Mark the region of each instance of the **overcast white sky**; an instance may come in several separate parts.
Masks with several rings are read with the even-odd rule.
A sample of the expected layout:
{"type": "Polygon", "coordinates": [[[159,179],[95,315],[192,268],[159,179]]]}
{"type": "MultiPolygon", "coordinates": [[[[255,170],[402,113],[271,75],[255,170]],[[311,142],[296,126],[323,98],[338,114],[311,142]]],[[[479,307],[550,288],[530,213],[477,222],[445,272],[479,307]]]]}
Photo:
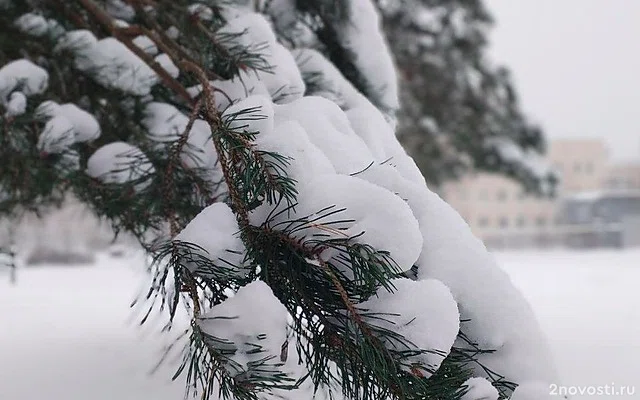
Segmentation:
{"type": "Polygon", "coordinates": [[[491,54],[494,61],[507,65],[512,71],[524,110],[536,121],[542,125],[550,138],[586,136],[604,138],[610,147],[612,155],[619,160],[640,159],[640,0],[485,0],[496,21],[491,40],[491,54]]]}

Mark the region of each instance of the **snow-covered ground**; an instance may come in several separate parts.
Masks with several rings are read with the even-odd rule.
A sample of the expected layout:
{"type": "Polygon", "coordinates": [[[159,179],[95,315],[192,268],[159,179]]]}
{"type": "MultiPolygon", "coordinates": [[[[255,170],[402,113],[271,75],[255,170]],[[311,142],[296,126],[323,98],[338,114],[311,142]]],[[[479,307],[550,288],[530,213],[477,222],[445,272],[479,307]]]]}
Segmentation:
{"type": "MultiPolygon", "coordinates": [[[[0,274],[0,400],[142,400],[177,400],[183,397],[183,382],[169,382],[172,371],[168,366],[153,375],[149,374],[168,339],[152,328],[140,328],[128,306],[146,282],[134,259],[114,261],[102,256],[97,266],[88,267],[27,269],[18,272],[18,285],[10,286],[8,275],[0,274]]],[[[531,302],[550,338],[565,385],[587,387],[610,385],[621,386],[636,386],[636,395],[625,398],[640,398],[640,250],[619,252],[598,251],[581,253],[566,252],[501,253],[496,256],[531,302]]],[[[573,399],[613,398],[609,396],[585,396],[573,399]]]]}

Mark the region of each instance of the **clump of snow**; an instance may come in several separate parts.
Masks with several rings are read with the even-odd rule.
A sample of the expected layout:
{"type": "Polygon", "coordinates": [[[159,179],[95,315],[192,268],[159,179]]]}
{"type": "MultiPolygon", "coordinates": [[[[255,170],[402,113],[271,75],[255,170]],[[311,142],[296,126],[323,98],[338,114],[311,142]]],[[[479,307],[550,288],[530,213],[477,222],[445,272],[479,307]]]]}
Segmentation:
{"type": "Polygon", "coordinates": [[[40,117],[65,117],[73,126],[73,142],[83,142],[92,141],[98,138],[102,132],[99,124],[95,117],[91,114],[72,103],[67,103],[61,105],[53,101],[45,101],[39,105],[36,111],[36,115],[40,117]]]}
{"type": "MultiPolygon", "coordinates": [[[[496,351],[479,355],[477,360],[485,366],[506,376],[508,380],[519,382],[535,379],[551,382],[556,378],[553,364],[547,345],[532,310],[520,292],[514,287],[506,273],[497,266],[496,262],[480,240],[474,237],[465,221],[437,195],[425,190],[421,205],[421,213],[429,225],[422,230],[424,245],[418,264],[418,279],[439,279],[449,287],[459,305],[461,318],[467,322],[462,324],[463,332],[483,349],[496,351]]],[[[482,370],[477,370],[478,376],[484,376],[482,370]]]]}
{"type": "Polygon", "coordinates": [[[262,14],[250,12],[246,12],[234,18],[229,19],[226,24],[217,31],[218,36],[224,38],[222,44],[229,48],[241,46],[248,52],[259,55],[269,56],[271,47],[277,43],[276,37],[268,21],[262,14]]]}
{"type": "Polygon", "coordinates": [[[8,103],[6,104],[6,108],[5,117],[13,117],[21,115],[25,113],[27,104],[27,99],[25,95],[21,91],[17,91],[10,94],[8,103]]]}
{"type": "MultiPolygon", "coordinates": [[[[240,229],[235,216],[229,207],[223,203],[215,203],[202,210],[175,238],[175,240],[194,244],[202,248],[206,252],[202,255],[210,259],[215,265],[225,268],[237,268],[238,273],[244,273],[242,266],[245,250],[244,246],[239,236],[240,229]]],[[[195,264],[189,267],[196,268],[195,264]]]]}
{"type": "Polygon", "coordinates": [[[66,117],[62,115],[59,115],[48,120],[43,129],[38,139],[37,146],[38,150],[45,153],[61,153],[68,149],[75,142],[75,136],[73,123],[66,117]]]}
{"type": "MultiPolygon", "coordinates": [[[[221,111],[225,110],[231,105],[251,95],[258,95],[271,96],[263,81],[261,81],[257,73],[241,71],[238,76],[228,80],[220,80],[210,81],[210,86],[214,93],[214,97],[217,109],[221,111]]],[[[188,88],[189,94],[193,97],[198,96],[202,91],[202,84],[188,88]]]]}
{"type": "Polygon", "coordinates": [[[69,31],[61,37],[57,44],[55,50],[59,51],[65,49],[71,50],[74,55],[74,63],[76,68],[88,74],[104,87],[118,89],[136,95],[144,96],[149,94],[151,89],[159,80],[156,74],[145,62],[140,59],[121,42],[111,36],[98,41],[91,32],[86,30],[69,31]]]}
{"type": "Polygon", "coordinates": [[[269,134],[262,134],[258,135],[255,141],[256,146],[261,150],[269,152],[274,152],[289,158],[286,170],[287,175],[299,182],[303,181],[307,176],[315,176],[321,174],[335,174],[336,172],[331,162],[321,150],[311,142],[307,133],[301,125],[295,121],[287,121],[280,124],[269,134]]]}
{"type": "Polygon", "coordinates": [[[268,134],[274,129],[274,106],[271,100],[266,96],[255,95],[247,98],[239,102],[232,105],[226,109],[222,117],[228,127],[233,130],[238,132],[268,134]]]}
{"type": "Polygon", "coordinates": [[[125,20],[132,20],[135,16],[135,11],[133,7],[122,0],[106,0],[105,5],[105,11],[114,17],[118,19],[125,20]]]}
{"type": "MultiPolygon", "coordinates": [[[[224,351],[236,350],[229,358],[234,362],[224,366],[233,377],[249,371],[249,364],[257,362],[271,356],[275,359],[269,362],[276,372],[279,368],[279,356],[282,345],[286,342],[287,316],[287,311],[275,296],[267,284],[260,281],[255,281],[240,289],[233,297],[214,307],[203,316],[198,322],[201,329],[207,334],[231,342],[226,344],[212,343],[213,346],[220,346],[224,351]]],[[[267,368],[263,367],[262,372],[267,368]]]]}
{"type": "Polygon", "coordinates": [[[497,390],[489,381],[484,378],[475,377],[467,380],[463,385],[468,388],[467,391],[461,400],[498,400],[499,396],[499,392],[497,390]]]}
{"type": "MultiPolygon", "coordinates": [[[[222,173],[218,164],[218,158],[211,137],[211,128],[204,120],[196,119],[180,155],[180,159],[186,168],[198,170],[208,182],[213,183],[221,181],[222,173]]],[[[167,103],[152,102],[145,105],[144,116],[142,123],[147,129],[151,139],[160,143],[173,142],[177,141],[186,130],[189,118],[172,105],[167,103]]]]}
{"type": "MultiPolygon", "coordinates": [[[[139,148],[124,142],[114,142],[99,148],[88,160],[86,174],[107,184],[121,184],[137,180],[147,175],[153,174],[155,170],[153,166],[147,157],[139,148]]],[[[144,182],[136,187],[140,190],[147,186],[144,182]]]]}
{"type": "Polygon", "coordinates": [[[287,103],[300,98],[304,95],[306,88],[304,81],[295,59],[291,52],[279,43],[275,43],[270,46],[270,53],[265,57],[270,66],[271,70],[267,72],[258,71],[259,78],[264,82],[269,92],[277,103],[287,103]]]}
{"type": "Polygon", "coordinates": [[[398,279],[391,282],[396,289],[392,293],[383,288],[378,289],[377,295],[357,306],[361,309],[374,314],[368,322],[375,327],[400,334],[405,337],[410,344],[416,347],[406,348],[402,347],[396,342],[384,343],[391,349],[399,351],[414,350],[427,352],[403,359],[405,370],[410,372],[412,367],[420,370],[426,378],[431,376],[432,372],[436,371],[449,352],[458,334],[460,324],[457,304],[448,288],[441,282],[436,280],[414,281],[407,279],[398,279]]]}
{"type": "Polygon", "coordinates": [[[410,181],[421,185],[425,185],[425,180],[421,172],[413,160],[406,152],[396,138],[393,129],[386,121],[380,112],[370,104],[364,104],[345,112],[354,130],[378,156],[377,161],[381,163],[387,163],[393,166],[399,171],[402,176],[410,181]]]}
{"type": "Polygon", "coordinates": [[[354,62],[359,71],[363,74],[369,85],[376,85],[372,88],[381,94],[379,100],[384,109],[394,110],[399,107],[397,78],[388,47],[382,33],[378,14],[374,4],[371,0],[350,0],[349,5],[349,14],[351,18],[340,26],[336,27],[337,37],[341,44],[346,49],[353,51],[355,58],[354,62]]]}
{"type": "MultiPolygon", "coordinates": [[[[388,251],[401,270],[408,270],[416,261],[422,246],[422,239],[418,224],[406,202],[388,190],[356,177],[334,174],[326,174],[307,177],[297,185],[298,194],[295,215],[280,214],[273,221],[288,220],[298,217],[313,216],[328,206],[335,205],[337,209],[346,210],[328,218],[322,218],[314,225],[296,232],[296,236],[309,239],[321,236],[343,239],[358,235],[353,242],[371,245],[378,250],[388,251]]],[[[264,205],[253,211],[250,217],[252,223],[260,225],[269,212],[269,205],[264,205]]],[[[325,261],[337,255],[336,250],[328,249],[319,254],[325,261]]]]}
{"type": "Polygon", "coordinates": [[[34,13],[28,13],[24,14],[14,21],[14,25],[21,31],[28,34],[35,36],[42,36],[46,34],[49,30],[49,26],[46,19],[42,16],[34,13]]]}
{"type": "Polygon", "coordinates": [[[0,99],[4,99],[10,93],[16,89],[20,89],[24,95],[29,96],[41,94],[47,89],[49,76],[47,71],[26,59],[12,61],[0,68],[0,99]]]}
{"type": "Polygon", "coordinates": [[[86,51],[97,44],[97,39],[90,30],[73,30],[66,33],[59,38],[54,48],[54,52],[58,52],[68,50],[78,52],[86,51]]]}
{"type": "Polygon", "coordinates": [[[171,77],[176,78],[179,76],[180,72],[179,68],[177,67],[168,55],[163,53],[155,57],[154,61],[158,62],[162,67],[171,77]]]}
{"type": "Polygon", "coordinates": [[[327,158],[329,158],[338,173],[349,174],[364,170],[375,160],[363,140],[353,132],[344,114],[336,104],[324,98],[316,96],[307,96],[288,104],[277,106],[275,110],[276,126],[284,121],[292,120],[297,122],[305,129],[311,142],[325,153],[327,158]]]}
{"type": "Polygon", "coordinates": [[[212,9],[206,5],[201,3],[194,3],[188,6],[188,10],[191,15],[195,16],[201,20],[206,21],[213,21],[214,13],[212,9]]]}
{"type": "Polygon", "coordinates": [[[157,46],[148,36],[144,35],[139,35],[132,40],[132,42],[146,53],[150,55],[155,55],[159,52],[157,46]]]}
{"type": "Polygon", "coordinates": [[[229,19],[227,24],[216,33],[223,39],[221,43],[231,49],[236,46],[242,46],[254,54],[261,56],[269,66],[269,70],[258,70],[253,72],[264,85],[272,98],[278,103],[287,103],[303,96],[306,89],[301,73],[291,52],[281,44],[277,43],[275,35],[269,23],[263,15],[251,12],[246,12],[229,19]]]}
{"type": "Polygon", "coordinates": [[[292,50],[292,53],[303,76],[308,76],[313,82],[314,91],[310,94],[321,96],[333,101],[344,109],[349,109],[368,102],[365,96],[358,91],[342,74],[336,67],[317,50],[303,48],[292,50]]]}

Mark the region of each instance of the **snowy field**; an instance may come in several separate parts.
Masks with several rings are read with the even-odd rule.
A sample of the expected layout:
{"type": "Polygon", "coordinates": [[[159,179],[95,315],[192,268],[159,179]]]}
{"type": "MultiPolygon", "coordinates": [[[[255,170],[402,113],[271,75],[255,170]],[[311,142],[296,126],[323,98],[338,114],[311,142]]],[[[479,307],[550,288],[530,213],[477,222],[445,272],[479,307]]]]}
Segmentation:
{"type": "MultiPolygon", "coordinates": [[[[19,271],[17,287],[9,285],[9,276],[0,272],[0,400],[177,400],[183,397],[183,382],[170,382],[172,369],[166,368],[151,376],[150,372],[168,339],[157,333],[155,329],[139,327],[128,305],[144,286],[144,278],[132,261],[115,261],[102,257],[96,267],[40,268],[19,271]]],[[[640,398],[640,250],[620,252],[585,252],[501,253],[496,256],[531,302],[550,338],[565,385],[585,387],[610,385],[621,386],[636,386],[636,395],[625,398],[640,398]]],[[[586,396],[573,399],[614,398],[609,396],[586,396]]]]}

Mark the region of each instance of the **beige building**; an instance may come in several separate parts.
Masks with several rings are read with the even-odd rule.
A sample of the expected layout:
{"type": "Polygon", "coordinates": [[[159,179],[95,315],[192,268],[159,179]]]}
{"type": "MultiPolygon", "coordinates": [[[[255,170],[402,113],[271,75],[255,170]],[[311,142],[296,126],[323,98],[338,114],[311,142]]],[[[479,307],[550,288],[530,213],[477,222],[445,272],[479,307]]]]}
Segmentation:
{"type": "MultiPolygon", "coordinates": [[[[556,199],[542,198],[525,194],[518,183],[501,175],[485,173],[478,173],[467,176],[458,181],[445,184],[438,192],[462,215],[477,236],[484,240],[489,245],[501,246],[499,242],[504,235],[518,236],[531,238],[534,234],[539,236],[534,241],[546,241],[545,233],[551,233],[559,222],[560,202],[556,199]]],[[[579,192],[600,190],[607,179],[611,179],[612,173],[608,165],[608,149],[601,140],[584,139],[570,140],[564,139],[550,142],[548,154],[549,161],[558,171],[561,181],[558,188],[558,198],[579,192]]],[[[630,175],[635,176],[631,171],[630,175]]]]}
{"type": "Polygon", "coordinates": [[[550,143],[547,157],[559,174],[561,178],[558,194],[560,195],[601,189],[609,171],[609,151],[603,141],[596,139],[563,139],[551,141],[550,143]]]}
{"type": "Polygon", "coordinates": [[[628,163],[624,164],[617,164],[613,165],[608,169],[604,184],[604,188],[615,190],[640,190],[640,164],[635,164],[628,163]]]}

